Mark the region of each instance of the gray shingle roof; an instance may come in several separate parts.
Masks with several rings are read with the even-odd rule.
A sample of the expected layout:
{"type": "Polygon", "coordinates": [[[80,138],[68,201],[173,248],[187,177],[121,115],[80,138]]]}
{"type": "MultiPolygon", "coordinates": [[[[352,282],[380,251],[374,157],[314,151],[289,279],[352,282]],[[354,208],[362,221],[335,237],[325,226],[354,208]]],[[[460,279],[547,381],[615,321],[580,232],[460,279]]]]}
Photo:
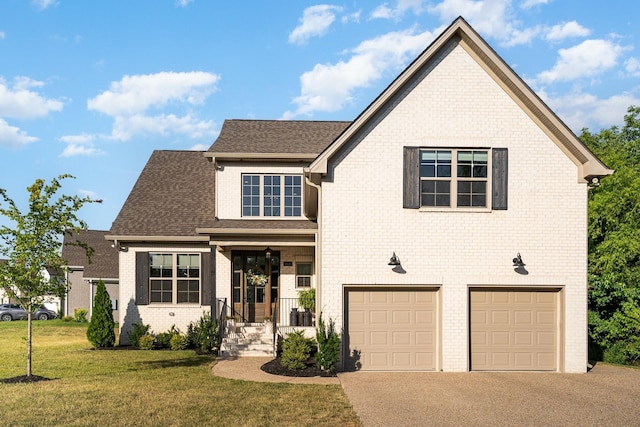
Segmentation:
{"type": "Polygon", "coordinates": [[[156,150],[152,154],[112,226],[109,234],[119,236],[196,236],[196,227],[210,227],[214,219],[214,166],[204,157],[203,152],[193,151],[163,151],[156,150]]]}
{"type": "Polygon", "coordinates": [[[78,240],[87,244],[94,249],[94,253],[89,264],[85,251],[82,247],[64,245],[62,251],[62,256],[66,259],[69,266],[84,266],[84,277],[93,278],[111,279],[119,277],[118,258],[118,252],[112,245],[111,241],[105,240],[105,235],[109,232],[98,230],[86,230],[79,233],[74,233],[64,236],[64,243],[73,242],[78,240]]]}
{"type": "Polygon", "coordinates": [[[219,136],[208,151],[215,153],[307,153],[317,155],[342,133],[351,123],[346,121],[292,121],[270,120],[225,120],[219,136]]]}

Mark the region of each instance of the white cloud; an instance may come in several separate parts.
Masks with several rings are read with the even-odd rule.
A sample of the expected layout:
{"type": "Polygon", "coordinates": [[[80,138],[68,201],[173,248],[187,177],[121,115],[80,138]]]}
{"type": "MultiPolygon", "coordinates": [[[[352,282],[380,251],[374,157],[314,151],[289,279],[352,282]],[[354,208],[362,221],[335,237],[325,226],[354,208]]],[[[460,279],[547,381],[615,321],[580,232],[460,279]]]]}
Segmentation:
{"type": "Polygon", "coordinates": [[[425,0],[398,0],[394,8],[390,7],[385,3],[374,9],[370,15],[371,19],[401,19],[406,13],[406,12],[411,10],[414,14],[419,15],[425,10],[423,4],[425,0]]]}
{"type": "Polygon", "coordinates": [[[69,143],[60,155],[60,157],[88,156],[91,156],[104,154],[104,152],[94,147],[93,144],[89,144],[69,143]]]}
{"type": "Polygon", "coordinates": [[[5,33],[4,31],[0,31],[0,39],[4,39],[5,37],[5,33]]]}
{"type": "Polygon", "coordinates": [[[44,10],[50,7],[55,6],[59,3],[55,0],[32,0],[32,4],[41,10],[44,10]]]}
{"type": "Polygon", "coordinates": [[[173,134],[178,134],[185,135],[193,139],[204,138],[211,138],[215,133],[215,126],[213,121],[207,120],[198,120],[188,115],[181,117],[171,114],[165,114],[156,116],[135,115],[124,117],[116,117],[111,137],[117,140],[126,141],[137,135],[156,135],[167,136],[173,134]]]}
{"type": "Polygon", "coordinates": [[[523,9],[529,9],[538,5],[544,5],[549,4],[551,0],[524,0],[520,7],[523,9]]]}
{"type": "Polygon", "coordinates": [[[7,117],[23,119],[27,119],[41,117],[48,115],[51,111],[61,111],[63,108],[63,103],[57,100],[49,99],[30,89],[42,87],[44,83],[30,79],[26,77],[15,77],[13,85],[8,85],[6,81],[0,77],[0,117],[7,117]]]}
{"type": "Polygon", "coordinates": [[[590,39],[570,48],[559,50],[559,58],[554,67],[550,70],[544,71],[537,75],[537,80],[544,82],[567,81],[585,77],[592,77],[600,74],[616,65],[618,58],[625,48],[610,41],[599,39],[590,39]]]}
{"type": "Polygon", "coordinates": [[[23,131],[16,127],[10,126],[7,122],[0,118],[0,146],[15,148],[23,146],[29,143],[34,142],[39,139],[28,135],[23,131]]]}
{"type": "Polygon", "coordinates": [[[591,30],[588,29],[582,26],[575,21],[571,21],[558,24],[546,30],[545,39],[549,41],[557,41],[572,37],[585,37],[591,35],[591,30]]]}
{"type": "Polygon", "coordinates": [[[602,99],[592,94],[580,92],[574,92],[557,98],[549,97],[543,93],[539,94],[551,108],[574,132],[578,133],[583,128],[589,128],[591,131],[596,132],[603,128],[608,128],[612,126],[619,126],[623,124],[623,118],[626,114],[627,110],[630,105],[640,105],[640,97],[627,93],[618,94],[602,99]]]}
{"type": "Polygon", "coordinates": [[[196,144],[191,147],[187,150],[194,151],[206,151],[209,149],[209,145],[203,144],[196,144]]]}
{"type": "Polygon", "coordinates": [[[111,116],[131,115],[138,114],[152,107],[162,107],[171,102],[187,103],[193,105],[198,105],[203,103],[207,96],[216,90],[216,83],[221,79],[218,75],[205,72],[161,72],[157,74],[125,76],[120,82],[112,82],[109,90],[104,92],[93,98],[88,100],[88,109],[96,110],[111,116]]]}
{"type": "Polygon", "coordinates": [[[302,44],[312,37],[324,35],[336,18],[335,12],[340,12],[344,9],[338,6],[326,5],[315,5],[307,8],[303,11],[303,15],[300,19],[300,25],[295,28],[289,35],[289,43],[302,44]]]}
{"type": "Polygon", "coordinates": [[[185,7],[190,3],[194,1],[195,0],[176,0],[176,5],[179,7],[185,7]]]}
{"type": "Polygon", "coordinates": [[[640,61],[638,58],[632,57],[625,61],[625,68],[627,72],[636,77],[640,77],[640,61]]]}
{"type": "Polygon", "coordinates": [[[302,115],[310,116],[315,111],[333,112],[342,108],[346,103],[350,102],[356,89],[367,87],[381,77],[389,69],[398,70],[425,48],[433,38],[433,34],[428,31],[416,34],[414,30],[389,33],[362,43],[352,51],[352,57],[346,61],[341,61],[335,64],[318,64],[310,71],[306,72],[300,77],[301,85],[301,94],[292,101],[298,107],[293,111],[284,112],[283,118],[288,119],[302,115]]]}
{"type": "Polygon", "coordinates": [[[83,133],[78,135],[71,135],[60,137],[60,141],[67,143],[74,144],[85,144],[92,143],[95,139],[95,135],[83,133]]]}

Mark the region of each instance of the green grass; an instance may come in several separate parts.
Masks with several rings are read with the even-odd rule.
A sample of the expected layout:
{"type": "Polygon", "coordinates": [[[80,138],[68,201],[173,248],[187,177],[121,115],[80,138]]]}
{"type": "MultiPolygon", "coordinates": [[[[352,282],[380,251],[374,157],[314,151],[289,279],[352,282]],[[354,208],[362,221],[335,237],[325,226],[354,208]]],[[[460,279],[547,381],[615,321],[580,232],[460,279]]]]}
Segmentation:
{"type": "MultiPolygon", "coordinates": [[[[340,386],[264,383],[239,381],[216,377],[210,373],[215,360],[212,356],[198,355],[191,351],[145,351],[131,350],[111,351],[91,350],[86,337],[87,324],[68,323],[56,321],[34,321],[33,338],[33,374],[53,379],[49,381],[24,384],[0,384],[2,426],[94,426],[98,425],[137,426],[181,426],[204,425],[255,426],[361,426],[360,422],[340,386]]],[[[0,322],[0,378],[10,378],[26,374],[26,321],[0,322]]]]}

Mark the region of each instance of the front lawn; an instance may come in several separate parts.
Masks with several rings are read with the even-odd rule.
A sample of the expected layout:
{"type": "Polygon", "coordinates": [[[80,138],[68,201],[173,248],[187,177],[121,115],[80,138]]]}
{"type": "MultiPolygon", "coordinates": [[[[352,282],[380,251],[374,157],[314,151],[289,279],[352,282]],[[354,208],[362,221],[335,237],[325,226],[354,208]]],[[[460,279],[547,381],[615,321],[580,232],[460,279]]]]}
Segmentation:
{"type": "MultiPolygon", "coordinates": [[[[360,422],[340,386],[263,383],[239,381],[216,377],[210,373],[215,358],[186,351],[91,350],[85,334],[88,325],[55,321],[34,321],[33,356],[33,374],[53,380],[26,384],[0,384],[2,425],[54,425],[77,426],[111,425],[126,426],[230,425],[237,426],[271,426],[294,425],[361,426],[360,422]]],[[[23,375],[26,371],[26,321],[0,322],[0,380],[23,375]]]]}

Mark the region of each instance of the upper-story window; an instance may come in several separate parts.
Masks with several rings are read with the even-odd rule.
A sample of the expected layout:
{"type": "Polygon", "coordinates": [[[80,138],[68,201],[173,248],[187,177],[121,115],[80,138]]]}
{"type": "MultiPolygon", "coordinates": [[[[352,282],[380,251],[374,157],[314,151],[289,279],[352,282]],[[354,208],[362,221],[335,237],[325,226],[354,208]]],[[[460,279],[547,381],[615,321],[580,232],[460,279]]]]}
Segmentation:
{"type": "Polygon", "coordinates": [[[504,148],[485,149],[481,148],[448,148],[404,147],[403,188],[403,207],[413,209],[426,208],[438,210],[450,209],[472,211],[506,210],[508,205],[508,150],[504,148]]]}
{"type": "Polygon", "coordinates": [[[302,196],[302,177],[299,175],[252,175],[246,174],[242,176],[242,216],[287,217],[296,217],[301,216],[302,196]]]}
{"type": "Polygon", "coordinates": [[[488,173],[488,150],[420,150],[420,178],[421,206],[432,207],[449,207],[453,208],[474,207],[487,207],[488,173]]]}

